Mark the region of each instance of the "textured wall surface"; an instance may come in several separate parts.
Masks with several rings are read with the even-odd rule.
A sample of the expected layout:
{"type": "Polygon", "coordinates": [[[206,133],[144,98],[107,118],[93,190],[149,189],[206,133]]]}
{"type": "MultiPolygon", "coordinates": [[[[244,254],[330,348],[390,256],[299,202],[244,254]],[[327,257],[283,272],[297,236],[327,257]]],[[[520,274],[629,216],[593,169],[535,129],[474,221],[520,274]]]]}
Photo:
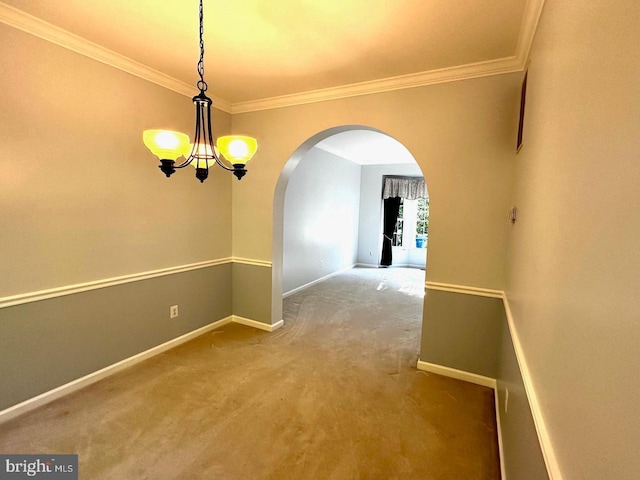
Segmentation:
{"type": "MultiPolygon", "coordinates": [[[[239,263],[234,263],[232,271],[232,296],[233,314],[247,319],[256,321],[267,324],[272,324],[271,313],[271,279],[272,275],[271,268],[257,265],[250,265],[239,263]]],[[[278,318],[273,323],[278,322],[282,318],[278,318]]]]}
{"type": "MultiPolygon", "coordinates": [[[[212,172],[209,181],[199,184],[190,166],[167,180],[156,167],[158,161],[141,142],[144,128],[170,128],[193,134],[193,106],[190,99],[2,24],[0,28],[0,61],[6,74],[0,75],[0,257],[0,298],[18,295],[226,258],[231,255],[231,177],[220,171],[212,172]]],[[[140,352],[231,314],[231,265],[221,266],[137,282],[6,308],[0,308],[0,368],[1,381],[0,408],[4,408],[140,352]],[[169,305],[179,304],[180,318],[169,321],[169,305]]],[[[230,115],[214,111],[219,134],[230,131],[230,115]]]]}
{"type": "Polygon", "coordinates": [[[496,379],[498,363],[500,335],[501,331],[500,312],[503,308],[501,299],[434,290],[427,290],[425,297],[420,360],[496,379]]]}
{"type": "Polygon", "coordinates": [[[0,385],[0,410],[96,371],[199,328],[231,315],[231,264],[217,266],[123,284],[31,303],[0,309],[0,385]],[[169,313],[171,305],[179,305],[179,316],[171,320],[169,313]]]}
{"type": "Polygon", "coordinates": [[[497,364],[498,407],[503,444],[503,455],[507,480],[540,480],[548,478],[547,472],[535,426],[521,371],[518,362],[504,309],[500,309],[499,317],[501,331],[497,364]]]}
{"type": "Polygon", "coordinates": [[[609,2],[598,0],[590,2],[546,2],[531,54],[524,131],[524,147],[516,158],[517,172],[514,203],[518,209],[518,220],[511,230],[507,291],[516,327],[560,470],[565,480],[633,479],[638,477],[640,462],[636,447],[640,444],[640,385],[635,374],[640,357],[640,297],[637,292],[640,286],[640,217],[638,213],[640,96],[637,89],[640,82],[640,10],[636,1],[609,2]]]}
{"type": "MultiPolygon", "coordinates": [[[[190,99],[7,26],[0,24],[0,62],[9,74],[0,76],[0,192],[0,297],[228,257],[231,253],[231,176],[217,169],[203,185],[195,179],[192,167],[180,170],[169,180],[157,169],[158,161],[142,143],[142,131],[151,128],[169,128],[193,135],[193,105],[190,99]]],[[[218,133],[229,132],[230,115],[215,111],[218,133]]]]}
{"type": "Polygon", "coordinates": [[[313,148],[303,158],[294,171],[287,187],[284,210],[283,279],[283,291],[288,292],[333,273],[350,267],[356,263],[358,240],[358,224],[360,204],[361,165],[357,164],[317,148],[313,148]]]}

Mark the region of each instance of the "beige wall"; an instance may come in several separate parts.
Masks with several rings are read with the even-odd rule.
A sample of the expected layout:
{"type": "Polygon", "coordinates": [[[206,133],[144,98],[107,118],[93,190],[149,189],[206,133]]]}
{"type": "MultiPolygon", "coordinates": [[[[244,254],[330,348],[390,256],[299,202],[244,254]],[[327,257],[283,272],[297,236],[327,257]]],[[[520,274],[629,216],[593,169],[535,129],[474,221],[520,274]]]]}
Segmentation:
{"type": "Polygon", "coordinates": [[[516,204],[520,215],[510,234],[509,268],[507,289],[516,327],[564,480],[636,479],[640,470],[640,458],[637,453],[640,442],[640,382],[637,374],[640,357],[640,217],[639,213],[640,153],[640,10],[635,0],[610,1],[598,0],[587,2],[546,2],[531,55],[523,150],[517,157],[516,204]]]}
{"type": "Polygon", "coordinates": [[[428,280],[489,288],[503,288],[504,280],[507,216],[512,184],[513,147],[515,137],[519,75],[504,75],[306,105],[234,115],[232,127],[235,132],[247,133],[258,138],[260,150],[250,165],[250,174],[241,182],[233,184],[233,256],[263,260],[272,260],[272,228],[274,190],[283,167],[298,147],[311,137],[329,128],[345,125],[362,125],[375,128],[394,137],[406,146],[413,155],[424,173],[431,194],[431,211],[428,280]]]}
{"type": "MultiPolygon", "coordinates": [[[[194,109],[190,99],[0,23],[0,186],[0,410],[232,314],[232,265],[227,264],[8,307],[6,297],[194,263],[226,258],[231,255],[231,176],[217,168],[203,185],[195,179],[193,167],[177,172],[170,180],[161,175],[156,160],[141,142],[144,128],[174,128],[192,135],[194,109]],[[179,304],[180,316],[169,320],[169,306],[179,304]]],[[[230,131],[230,115],[215,111],[217,134],[230,131]]]]}
{"type": "MultiPolygon", "coordinates": [[[[231,176],[217,169],[202,186],[187,169],[178,172],[169,180],[155,167],[158,163],[142,143],[142,130],[149,128],[173,128],[193,135],[193,106],[190,99],[0,23],[0,64],[3,70],[0,80],[0,241],[0,297],[226,257],[231,255],[231,176]]],[[[219,133],[229,132],[230,115],[216,111],[215,121],[219,133]]]]}

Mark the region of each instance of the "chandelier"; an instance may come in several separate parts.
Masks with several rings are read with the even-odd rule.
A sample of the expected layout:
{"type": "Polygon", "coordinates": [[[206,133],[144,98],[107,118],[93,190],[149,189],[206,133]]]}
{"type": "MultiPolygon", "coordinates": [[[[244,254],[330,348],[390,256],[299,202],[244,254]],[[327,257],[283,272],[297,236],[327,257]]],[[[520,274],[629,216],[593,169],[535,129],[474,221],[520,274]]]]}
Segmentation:
{"type": "Polygon", "coordinates": [[[211,107],[213,102],[206,94],[208,86],[204,79],[203,0],[199,1],[199,36],[200,56],[197,67],[198,74],[200,78],[196,85],[201,92],[192,99],[196,108],[196,120],[194,140],[191,144],[189,137],[183,133],[167,130],[144,130],[143,135],[143,141],[152,153],[158,157],[161,163],[158,168],[169,178],[178,169],[191,165],[196,169],[196,178],[202,182],[208,177],[209,167],[216,164],[224,169],[233,173],[239,180],[247,173],[246,164],[253,156],[257,150],[257,140],[251,137],[239,135],[231,135],[219,137],[214,145],[211,123],[211,107]],[[176,161],[181,157],[185,157],[184,161],[176,166],[176,161]],[[231,166],[224,163],[222,157],[229,161],[231,166]]]}

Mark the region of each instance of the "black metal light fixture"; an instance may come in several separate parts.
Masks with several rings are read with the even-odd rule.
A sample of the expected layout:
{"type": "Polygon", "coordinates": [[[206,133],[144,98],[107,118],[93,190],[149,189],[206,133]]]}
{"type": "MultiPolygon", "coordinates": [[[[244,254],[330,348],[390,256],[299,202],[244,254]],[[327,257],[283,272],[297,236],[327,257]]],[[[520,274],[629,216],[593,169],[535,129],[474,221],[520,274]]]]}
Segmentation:
{"type": "Polygon", "coordinates": [[[213,102],[206,94],[208,86],[204,79],[203,0],[199,1],[199,34],[200,56],[197,67],[200,79],[196,85],[201,92],[192,99],[196,107],[196,122],[194,140],[191,144],[187,135],[182,133],[168,130],[144,130],[143,135],[143,141],[153,154],[159,158],[161,163],[158,168],[169,178],[177,169],[192,165],[196,168],[196,178],[203,182],[208,176],[209,167],[215,164],[232,173],[240,180],[247,172],[245,165],[253,156],[257,150],[257,140],[251,137],[240,135],[231,135],[219,137],[214,144],[211,122],[211,107],[213,102]],[[178,165],[174,165],[179,157],[184,157],[185,161],[178,165]],[[232,166],[227,166],[221,159],[221,155],[228,160],[232,166]]]}

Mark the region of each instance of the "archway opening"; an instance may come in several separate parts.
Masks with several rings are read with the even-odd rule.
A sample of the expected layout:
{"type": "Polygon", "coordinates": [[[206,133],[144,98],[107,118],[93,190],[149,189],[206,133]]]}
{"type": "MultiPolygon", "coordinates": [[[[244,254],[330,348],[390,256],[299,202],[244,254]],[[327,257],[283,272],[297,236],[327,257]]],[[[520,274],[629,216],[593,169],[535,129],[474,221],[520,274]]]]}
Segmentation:
{"type": "MultiPolygon", "coordinates": [[[[383,248],[383,224],[384,206],[382,198],[384,177],[423,178],[422,171],[411,154],[400,142],[381,131],[368,126],[350,125],[327,129],[309,138],[298,147],[283,167],[277,183],[274,198],[273,240],[272,323],[283,319],[283,297],[353,267],[379,267],[383,248]]],[[[420,295],[423,291],[426,260],[426,230],[424,206],[411,199],[404,210],[405,215],[398,220],[400,230],[396,229],[393,249],[397,260],[391,265],[423,269],[420,295]]]]}

